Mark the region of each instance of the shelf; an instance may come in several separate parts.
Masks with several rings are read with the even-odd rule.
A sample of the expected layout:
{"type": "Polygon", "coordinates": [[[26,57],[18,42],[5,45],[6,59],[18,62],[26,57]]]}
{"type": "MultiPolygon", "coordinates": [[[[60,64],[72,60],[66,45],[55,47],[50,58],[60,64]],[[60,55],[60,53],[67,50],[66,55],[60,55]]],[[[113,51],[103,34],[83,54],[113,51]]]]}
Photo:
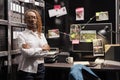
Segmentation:
{"type": "Polygon", "coordinates": [[[0,51],[0,57],[7,56],[8,55],[8,51],[0,51]]]}
{"type": "MultiPolygon", "coordinates": [[[[11,55],[16,55],[21,53],[20,50],[11,50],[11,55]]],[[[0,51],[0,57],[7,56],[8,56],[8,51],[0,51]]]]}
{"type": "Polygon", "coordinates": [[[8,25],[8,21],[6,20],[4,20],[0,19],[0,25],[8,25]]]}
{"type": "Polygon", "coordinates": [[[11,54],[13,55],[20,54],[22,52],[18,49],[16,50],[11,50],[11,54]]]}
{"type": "Polygon", "coordinates": [[[27,24],[23,23],[11,22],[11,26],[15,26],[22,27],[26,27],[26,25],[27,24]]]}

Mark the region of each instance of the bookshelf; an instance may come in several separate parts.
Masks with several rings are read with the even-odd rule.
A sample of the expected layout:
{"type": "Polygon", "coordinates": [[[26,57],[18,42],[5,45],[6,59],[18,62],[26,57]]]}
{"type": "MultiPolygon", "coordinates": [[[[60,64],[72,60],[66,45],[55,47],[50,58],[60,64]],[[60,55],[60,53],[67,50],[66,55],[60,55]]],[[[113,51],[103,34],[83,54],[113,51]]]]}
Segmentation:
{"type": "Polygon", "coordinates": [[[40,0],[30,0],[32,1],[28,0],[1,0],[0,3],[1,10],[0,17],[0,54],[1,52],[0,56],[4,56],[4,54],[5,50],[7,54],[8,51],[15,50],[17,50],[12,48],[13,46],[14,48],[13,42],[14,44],[13,39],[15,34],[13,32],[17,31],[19,32],[25,29],[26,26],[24,22],[24,11],[28,9],[37,9],[40,13],[42,15],[43,23],[43,27],[44,25],[45,20],[44,17],[44,1],[40,0]],[[30,2],[25,2],[28,1],[30,2]],[[3,55],[2,53],[3,51],[3,55]]]}
{"type": "Polygon", "coordinates": [[[44,17],[44,3],[46,3],[42,0],[0,0],[0,11],[1,9],[0,16],[0,79],[3,80],[14,80],[13,76],[10,74],[12,74],[12,70],[11,69],[13,64],[12,61],[13,58],[20,53],[19,49],[18,48],[18,44],[17,39],[16,37],[18,33],[22,31],[26,28],[26,24],[24,22],[24,14],[25,10],[30,9],[37,9],[40,13],[42,15],[43,23],[43,27],[44,25],[45,20],[44,17]],[[7,66],[7,72],[1,69],[2,67],[6,66],[7,66]],[[2,73],[3,72],[5,73],[2,73]]]}

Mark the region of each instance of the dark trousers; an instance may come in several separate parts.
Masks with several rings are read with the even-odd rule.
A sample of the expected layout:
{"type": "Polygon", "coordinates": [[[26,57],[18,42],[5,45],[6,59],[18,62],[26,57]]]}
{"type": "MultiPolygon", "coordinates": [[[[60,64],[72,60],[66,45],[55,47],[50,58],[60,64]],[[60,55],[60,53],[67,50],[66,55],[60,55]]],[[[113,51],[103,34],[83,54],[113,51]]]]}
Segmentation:
{"type": "Polygon", "coordinates": [[[44,80],[45,74],[45,69],[44,64],[40,64],[38,65],[38,69],[37,73],[32,73],[21,71],[18,72],[18,79],[16,80],[44,80]]]}

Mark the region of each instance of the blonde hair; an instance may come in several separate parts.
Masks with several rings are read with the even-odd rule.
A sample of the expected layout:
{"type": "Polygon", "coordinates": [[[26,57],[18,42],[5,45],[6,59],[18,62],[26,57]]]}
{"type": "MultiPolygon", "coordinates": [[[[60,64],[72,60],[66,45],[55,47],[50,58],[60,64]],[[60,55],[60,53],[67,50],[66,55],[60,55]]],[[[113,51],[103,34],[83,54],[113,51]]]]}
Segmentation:
{"type": "Polygon", "coordinates": [[[39,35],[41,34],[42,30],[42,20],[40,15],[38,11],[33,9],[30,9],[26,11],[24,15],[25,19],[24,17],[25,24],[27,20],[26,18],[29,12],[34,12],[36,14],[37,20],[37,27],[38,27],[37,31],[39,35]]]}

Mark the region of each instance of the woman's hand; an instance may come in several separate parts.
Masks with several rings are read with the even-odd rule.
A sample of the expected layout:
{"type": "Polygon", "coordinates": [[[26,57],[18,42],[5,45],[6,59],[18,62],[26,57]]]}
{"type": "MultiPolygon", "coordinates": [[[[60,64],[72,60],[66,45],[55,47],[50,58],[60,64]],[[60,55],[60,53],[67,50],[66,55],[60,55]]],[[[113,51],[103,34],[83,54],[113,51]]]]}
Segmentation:
{"type": "Polygon", "coordinates": [[[44,44],[46,45],[43,45],[42,50],[45,51],[49,51],[50,50],[50,46],[48,44],[44,44]]]}
{"type": "Polygon", "coordinates": [[[22,44],[22,47],[26,49],[29,49],[30,48],[29,44],[25,43],[27,44],[22,44]]]}

